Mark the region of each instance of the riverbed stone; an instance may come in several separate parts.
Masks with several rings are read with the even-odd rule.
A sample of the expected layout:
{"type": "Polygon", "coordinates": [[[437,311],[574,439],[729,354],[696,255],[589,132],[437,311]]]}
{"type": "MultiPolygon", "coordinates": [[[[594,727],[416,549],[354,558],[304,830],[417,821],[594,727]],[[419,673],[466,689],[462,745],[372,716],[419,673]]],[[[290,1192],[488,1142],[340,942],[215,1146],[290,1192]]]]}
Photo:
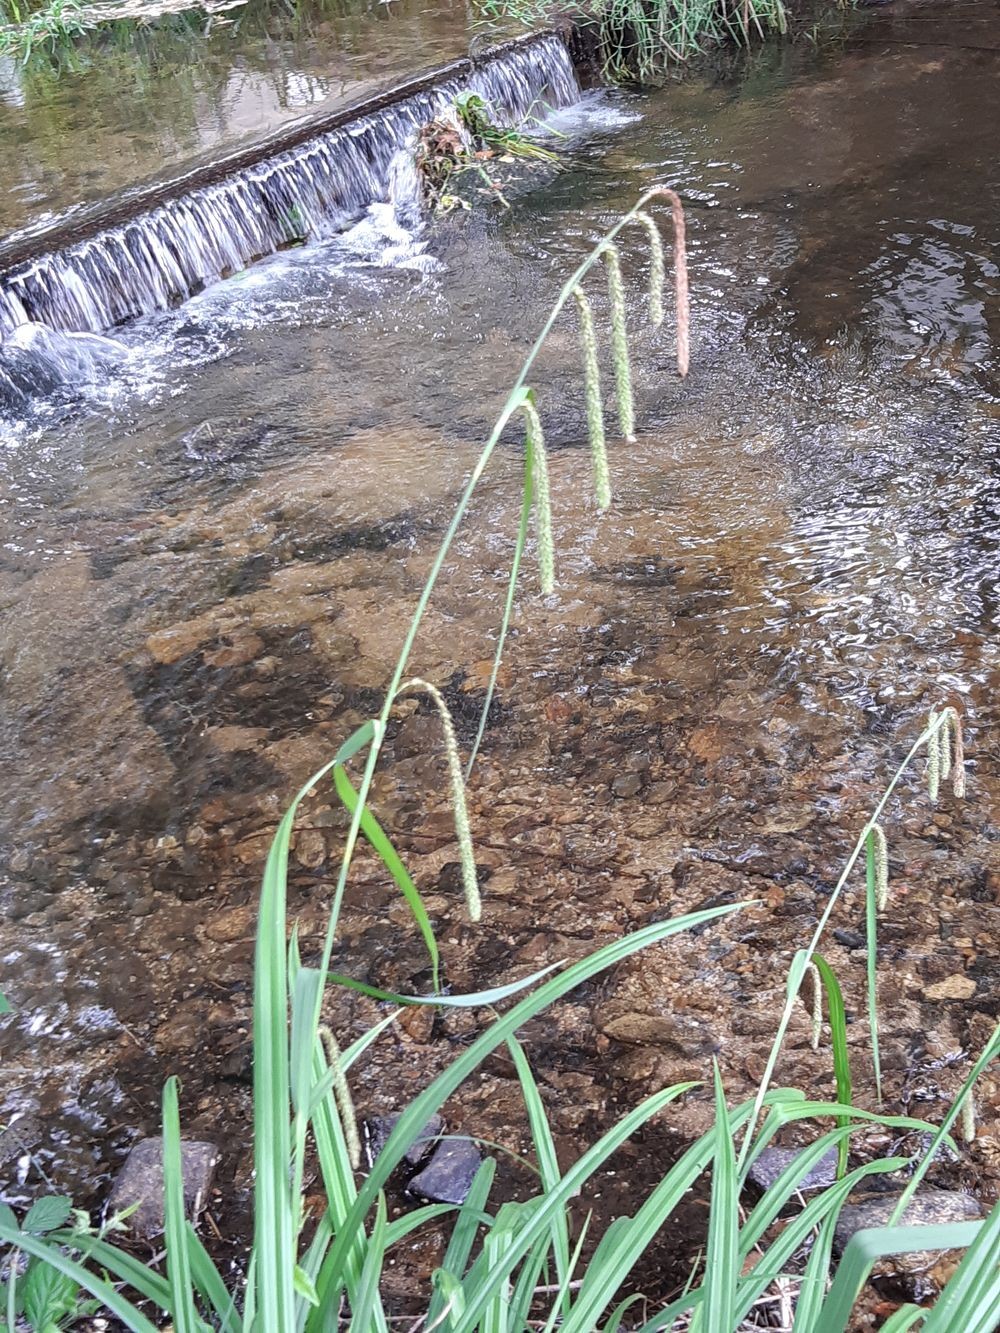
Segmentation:
{"type": "Polygon", "coordinates": [[[171,665],[198,649],[205,640],[206,634],[206,627],[202,619],[173,626],[154,632],[146,639],[146,649],[158,664],[171,665]]]}
{"type": "Polygon", "coordinates": [[[956,973],[925,988],[924,995],[927,1000],[934,1002],[950,1000],[968,1000],[976,993],[977,983],[973,978],[960,973],[956,973]]]}
{"type": "Polygon", "coordinates": [[[472,1143],[462,1138],[441,1143],[436,1150],[428,1165],[412,1179],[409,1185],[409,1191],[431,1201],[460,1205],[465,1201],[482,1160],[480,1153],[472,1143]]]}
{"type": "MultiPolygon", "coordinates": [[[[766,1191],[793,1162],[802,1155],[803,1149],[787,1148],[772,1146],[764,1149],[748,1171],[748,1180],[761,1191],[766,1191]]],[[[798,1191],[805,1192],[825,1188],[835,1182],[839,1153],[833,1147],[820,1158],[809,1171],[799,1180],[798,1191]]]]}
{"type": "MultiPolygon", "coordinates": [[[[106,1206],[108,1217],[130,1208],[135,1208],[126,1221],[128,1229],[136,1239],[150,1240],[162,1233],[164,1226],[163,1193],[163,1139],[158,1136],[141,1139],[132,1149],[117,1177],[106,1206]]],[[[218,1153],[214,1144],[205,1141],[181,1140],[181,1154],[185,1210],[190,1221],[196,1222],[205,1205],[218,1160],[218,1153]]]]}
{"type": "Polygon", "coordinates": [[[216,943],[232,943],[238,940],[252,938],[256,928],[257,906],[255,902],[227,908],[215,913],[208,921],[205,928],[206,937],[216,943]]]}
{"type": "Polygon", "coordinates": [[[323,833],[317,829],[302,829],[296,836],[294,848],[295,859],[303,867],[309,869],[320,869],[327,859],[327,847],[323,833]]]}
{"type": "MultiPolygon", "coordinates": [[[[374,1116],[366,1122],[366,1149],[370,1164],[378,1157],[400,1118],[399,1113],[386,1116],[374,1116]]],[[[418,1166],[424,1159],[444,1129],[444,1123],[440,1115],[432,1115],[406,1152],[404,1160],[413,1166],[418,1166]]]]}
{"type": "MultiPolygon", "coordinates": [[[[882,1256],[875,1264],[871,1276],[875,1285],[901,1299],[922,1303],[934,1299],[953,1274],[963,1254],[963,1250],[928,1250],[904,1254],[882,1256]]],[[[928,1188],[918,1190],[902,1217],[900,1225],[933,1226],[979,1220],[983,1210],[975,1198],[963,1192],[928,1188]]],[[[857,1230],[886,1225],[902,1193],[892,1192],[872,1199],[845,1206],[838,1219],[834,1242],[836,1252],[840,1255],[857,1230]]]]}

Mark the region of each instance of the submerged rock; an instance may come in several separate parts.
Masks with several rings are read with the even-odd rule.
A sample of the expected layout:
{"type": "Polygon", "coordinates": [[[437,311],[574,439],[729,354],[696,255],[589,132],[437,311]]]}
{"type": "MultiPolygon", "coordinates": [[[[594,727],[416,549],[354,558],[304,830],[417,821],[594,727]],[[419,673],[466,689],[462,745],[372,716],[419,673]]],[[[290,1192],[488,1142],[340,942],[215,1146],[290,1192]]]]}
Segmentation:
{"type": "MultiPolygon", "coordinates": [[[[159,1137],[151,1137],[139,1141],[132,1149],[117,1177],[106,1207],[108,1217],[136,1206],[127,1220],[127,1225],[136,1239],[149,1240],[162,1233],[164,1226],[163,1193],[163,1140],[159,1137]]],[[[185,1210],[189,1219],[194,1223],[204,1208],[218,1159],[216,1145],[203,1141],[181,1141],[181,1152],[185,1210]]]]}
{"type": "Polygon", "coordinates": [[[9,409],[22,404],[31,397],[51,394],[61,387],[86,384],[102,377],[121,364],[128,351],[114,339],[87,333],[65,333],[38,323],[27,322],[18,326],[0,342],[0,404],[9,409]]]}
{"type": "Polygon", "coordinates": [[[461,1139],[440,1143],[429,1164],[410,1181],[409,1191],[431,1201],[460,1205],[465,1201],[482,1160],[480,1153],[471,1142],[461,1139]]]}

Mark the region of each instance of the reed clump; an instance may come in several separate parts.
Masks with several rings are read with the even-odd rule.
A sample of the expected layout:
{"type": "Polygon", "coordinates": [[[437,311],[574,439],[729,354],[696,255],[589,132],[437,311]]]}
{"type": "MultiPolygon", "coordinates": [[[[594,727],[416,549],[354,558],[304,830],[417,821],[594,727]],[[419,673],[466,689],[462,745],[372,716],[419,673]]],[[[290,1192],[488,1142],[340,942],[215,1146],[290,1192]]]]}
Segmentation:
{"type": "Polygon", "coordinates": [[[567,18],[585,35],[587,45],[595,50],[605,80],[620,83],[660,83],[672,65],[685,63],[710,49],[733,44],[746,47],[759,40],[787,34],[790,14],[783,0],[649,0],[539,0],[480,0],[480,7],[485,17],[511,19],[533,28],[567,18]]]}

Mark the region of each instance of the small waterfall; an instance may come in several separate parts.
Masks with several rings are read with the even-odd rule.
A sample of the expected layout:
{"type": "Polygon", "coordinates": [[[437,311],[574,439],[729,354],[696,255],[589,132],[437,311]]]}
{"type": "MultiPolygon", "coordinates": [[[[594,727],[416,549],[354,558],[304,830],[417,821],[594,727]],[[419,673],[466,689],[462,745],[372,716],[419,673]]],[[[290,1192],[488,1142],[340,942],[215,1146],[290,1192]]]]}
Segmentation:
{"type": "Polygon", "coordinates": [[[559,36],[547,34],[512,44],[464,65],[457,74],[317,135],[294,148],[275,153],[212,184],[191,190],[77,243],[34,258],[0,274],[0,337],[28,321],[58,330],[100,332],[156,310],[172,307],[209,285],[292,243],[325,238],[351,226],[371,204],[388,198],[393,158],[410,143],[419,127],[439,114],[458,93],[468,88],[484,98],[499,119],[515,124],[546,109],[570,106],[581,93],[567,48],[559,36]]]}

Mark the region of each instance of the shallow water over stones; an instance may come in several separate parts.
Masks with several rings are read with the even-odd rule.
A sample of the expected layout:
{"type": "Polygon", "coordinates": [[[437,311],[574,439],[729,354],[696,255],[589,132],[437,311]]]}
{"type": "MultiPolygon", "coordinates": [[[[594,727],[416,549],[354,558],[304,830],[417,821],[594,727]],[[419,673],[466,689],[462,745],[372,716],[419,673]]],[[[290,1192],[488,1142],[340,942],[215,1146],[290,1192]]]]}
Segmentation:
{"type": "MultiPolygon", "coordinates": [[[[819,913],[857,830],[932,704],[952,699],[969,714],[970,797],[930,807],[914,772],[888,819],[893,889],[880,937],[887,1102],[936,1119],[997,1019],[998,795],[997,535],[1000,380],[998,376],[993,67],[961,46],[967,7],[880,17],[838,55],[766,54],[735,79],[696,81],[650,96],[600,94],[567,120],[569,168],[521,196],[509,216],[445,223],[429,240],[442,269],[426,276],[361,261],[341,244],[302,252],[130,336],[135,373],[20,430],[3,456],[3,749],[14,783],[4,806],[3,987],[20,1011],[3,1022],[2,1120],[24,1110],[44,1127],[37,1159],[57,1183],[92,1205],[136,1134],[156,1132],[161,1079],[182,1073],[185,1133],[226,1143],[215,1213],[226,1237],[237,1237],[251,1174],[246,1142],[254,901],[264,853],[288,794],[378,705],[424,577],[480,444],[561,281],[597,234],[653,180],[673,180],[690,201],[694,313],[691,379],[676,381],[669,337],[637,335],[640,440],[612,448],[616,509],[600,518],[590,503],[574,325],[559,325],[536,382],[551,441],[559,589],[541,600],[530,558],[506,663],[469,799],[486,904],[481,928],[466,925],[436,724],[425,704],[408,700],[393,723],[374,801],[437,921],[450,985],[463,991],[583,953],[651,919],[725,901],[754,903],[696,939],[675,939],[582,989],[523,1033],[564,1157],[653,1086],[706,1075],[717,1054],[733,1100],[755,1087],[773,1034],[789,961],[819,913]]],[[[415,648],[412,668],[443,687],[467,746],[482,704],[520,500],[520,447],[509,441],[479,494],[415,648]]],[[[428,989],[427,959],[377,864],[362,852],[352,879],[336,966],[380,987],[428,989]]],[[[486,1018],[418,1015],[381,1043],[354,1083],[364,1113],[391,1114],[486,1018]]],[[[597,1187],[607,1216],[624,1210],[711,1115],[710,1096],[694,1092],[626,1148],[597,1187]]],[[[322,928],[343,823],[327,790],[310,802],[294,847],[293,905],[307,943],[322,928]]],[[[514,1070],[497,1056],[445,1111],[448,1129],[526,1147],[514,1070]]],[[[860,884],[837,911],[827,953],[847,993],[859,1099],[870,1106],[860,884]]],[[[936,1180],[992,1198],[997,1184],[997,1080],[984,1080],[979,1140],[936,1180]]],[[[812,1052],[804,1008],[791,1030],[779,1080],[832,1093],[829,1051],[812,1052]]],[[[369,1000],[331,994],[328,1017],[348,1039],[376,1016],[369,1000]]],[[[635,326],[641,329],[645,264],[637,233],[624,247],[635,326]]],[[[663,1291],[687,1270],[676,1232],[649,1259],[663,1291]]],[[[433,1236],[401,1271],[400,1300],[436,1261],[433,1236]]],[[[694,1197],[681,1223],[696,1238],[705,1210],[694,1197]]],[[[508,1189],[527,1184],[505,1163],[508,1189]]]]}

